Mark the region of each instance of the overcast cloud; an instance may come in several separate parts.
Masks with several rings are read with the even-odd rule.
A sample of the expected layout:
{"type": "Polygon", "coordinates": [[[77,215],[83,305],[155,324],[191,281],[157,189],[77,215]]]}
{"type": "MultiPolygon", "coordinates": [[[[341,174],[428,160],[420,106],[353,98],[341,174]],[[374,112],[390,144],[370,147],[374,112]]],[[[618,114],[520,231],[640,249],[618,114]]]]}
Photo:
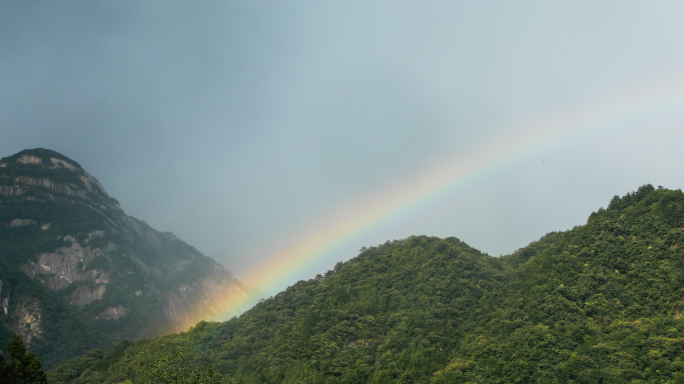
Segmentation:
{"type": "MultiPolygon", "coordinates": [[[[180,238],[235,270],[238,277],[341,209],[403,179],[439,166],[442,160],[470,148],[485,148],[488,141],[540,120],[551,121],[585,105],[619,100],[622,96],[684,76],[684,4],[680,1],[565,1],[333,2],[21,1],[5,1],[0,11],[0,156],[7,156],[26,148],[47,147],[72,158],[100,180],[127,213],[180,238]]],[[[455,236],[492,255],[507,254],[553,230],[565,230],[584,223],[591,212],[645,183],[676,189],[684,187],[684,106],[680,92],[669,108],[535,152],[426,207],[421,211],[379,229],[348,249],[317,262],[312,269],[321,272],[355,255],[359,248],[412,235],[455,236]]],[[[311,278],[311,267],[296,278],[311,278]]]]}

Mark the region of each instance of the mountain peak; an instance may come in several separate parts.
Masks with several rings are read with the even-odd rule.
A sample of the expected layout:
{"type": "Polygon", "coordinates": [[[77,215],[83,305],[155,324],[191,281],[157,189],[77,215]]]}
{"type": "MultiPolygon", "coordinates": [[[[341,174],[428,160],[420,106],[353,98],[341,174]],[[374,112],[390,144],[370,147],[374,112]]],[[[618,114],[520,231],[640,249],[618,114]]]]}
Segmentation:
{"type": "Polygon", "coordinates": [[[0,185],[10,182],[46,187],[55,190],[54,185],[62,185],[61,190],[71,190],[78,189],[83,191],[83,196],[90,194],[107,194],[102,184],[94,177],[87,172],[75,161],[55,151],[42,148],[34,148],[21,151],[11,156],[0,159],[0,168],[2,168],[4,180],[0,180],[0,185]]]}
{"type": "Polygon", "coordinates": [[[114,198],[107,195],[100,183],[73,160],[54,151],[38,148],[25,150],[0,160],[0,341],[6,340],[12,333],[21,333],[28,347],[39,356],[44,367],[52,367],[58,362],[97,347],[110,348],[122,339],[133,339],[186,329],[200,320],[222,316],[230,303],[237,313],[246,308],[241,303],[252,294],[232,277],[231,273],[170,233],[162,233],[125,213],[114,198]]]}
{"type": "Polygon", "coordinates": [[[84,171],[78,163],[67,157],[53,150],[41,148],[35,148],[33,149],[25,149],[11,156],[0,159],[0,162],[5,163],[17,162],[27,164],[40,164],[52,167],[54,166],[66,168],[75,171],[77,170],[84,171]]]}

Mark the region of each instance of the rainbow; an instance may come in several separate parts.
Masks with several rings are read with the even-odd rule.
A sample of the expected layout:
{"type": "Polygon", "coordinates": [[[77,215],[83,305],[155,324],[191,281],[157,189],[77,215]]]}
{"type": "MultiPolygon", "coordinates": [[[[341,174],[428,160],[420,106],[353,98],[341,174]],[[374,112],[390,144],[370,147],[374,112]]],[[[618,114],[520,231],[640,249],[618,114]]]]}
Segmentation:
{"type": "MultiPolygon", "coordinates": [[[[440,167],[426,170],[380,190],[355,204],[333,213],[323,223],[318,223],[302,233],[299,243],[283,251],[270,255],[267,261],[239,279],[246,285],[268,292],[277,292],[294,283],[293,279],[305,269],[313,271],[310,265],[319,266],[332,256],[355,245],[360,248],[359,240],[368,233],[412,217],[439,202],[449,198],[481,180],[544,151],[564,148],[581,138],[620,131],[671,113],[681,113],[684,109],[684,77],[669,77],[666,82],[628,93],[601,103],[594,103],[582,106],[560,116],[553,116],[525,126],[514,127],[500,136],[479,144],[443,160],[440,167]]],[[[224,307],[220,314],[209,320],[224,320],[235,314],[236,305],[242,304],[245,299],[216,304],[224,307]]]]}

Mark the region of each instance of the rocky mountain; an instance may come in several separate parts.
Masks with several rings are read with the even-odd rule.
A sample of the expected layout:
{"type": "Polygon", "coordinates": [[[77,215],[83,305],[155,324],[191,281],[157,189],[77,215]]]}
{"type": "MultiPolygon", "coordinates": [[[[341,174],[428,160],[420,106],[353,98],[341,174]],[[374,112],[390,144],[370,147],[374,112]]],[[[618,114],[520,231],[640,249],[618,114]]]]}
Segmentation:
{"type": "MultiPolygon", "coordinates": [[[[222,323],[200,323],[187,332],[121,343],[107,353],[95,350],[52,371],[48,376],[52,384],[116,384],[127,380],[142,384],[151,365],[162,356],[183,350],[196,367],[212,364],[215,370],[230,377],[229,383],[373,383],[684,383],[684,192],[669,190],[646,185],[627,195],[613,198],[608,207],[593,212],[585,224],[563,232],[552,232],[510,255],[491,258],[455,238],[416,236],[362,249],[358,256],[313,279],[297,283],[273,297],[263,301],[239,317],[222,323]]],[[[172,362],[161,369],[179,368],[172,362]]]]}
{"type": "Polygon", "coordinates": [[[180,331],[223,310],[218,304],[236,303],[236,314],[245,309],[250,293],[230,272],[172,234],[159,232],[143,222],[127,215],[114,198],[109,196],[100,182],[74,161],[54,151],[43,149],[31,149],[0,159],[0,340],[3,346],[14,332],[21,333],[30,349],[37,354],[46,368],[94,348],[108,349],[124,338],[133,339],[180,331]]]}

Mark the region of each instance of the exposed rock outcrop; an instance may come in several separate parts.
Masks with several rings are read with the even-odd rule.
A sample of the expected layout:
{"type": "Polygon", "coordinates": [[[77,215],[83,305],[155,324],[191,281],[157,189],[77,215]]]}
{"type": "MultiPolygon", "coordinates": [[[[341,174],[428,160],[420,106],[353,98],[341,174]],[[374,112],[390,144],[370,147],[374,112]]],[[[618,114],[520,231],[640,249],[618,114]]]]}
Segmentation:
{"type": "Polygon", "coordinates": [[[99,238],[103,237],[105,232],[101,230],[94,230],[90,232],[89,231],[87,239],[85,241],[86,243],[95,238],[99,238]]]}
{"type": "Polygon", "coordinates": [[[10,227],[19,227],[31,225],[35,225],[38,223],[34,220],[26,219],[14,219],[10,221],[9,226],[10,227]]]}
{"type": "Polygon", "coordinates": [[[3,185],[5,186],[0,186],[0,195],[7,197],[12,197],[21,196],[26,190],[20,187],[16,186],[11,186],[3,185]]]}
{"type": "Polygon", "coordinates": [[[83,182],[85,186],[88,191],[93,192],[95,191],[93,187],[93,185],[100,189],[101,192],[106,194],[106,192],[103,186],[97,179],[86,172],[85,171],[85,176],[81,176],[80,178],[83,182]]]}
{"type": "Polygon", "coordinates": [[[52,157],[50,160],[54,164],[53,168],[65,168],[72,171],[84,173],[79,177],[83,182],[85,186],[88,191],[93,192],[94,190],[92,186],[95,185],[102,192],[106,194],[106,192],[102,184],[94,177],[88,173],[83,170],[64,160],[52,157]]]}
{"type": "Polygon", "coordinates": [[[42,160],[41,158],[29,155],[23,155],[17,159],[17,162],[27,164],[42,164],[42,160]]]}
{"type": "Polygon", "coordinates": [[[35,280],[39,281],[51,289],[56,290],[60,290],[68,287],[71,283],[88,279],[85,269],[92,260],[106,252],[116,249],[114,245],[110,243],[104,250],[99,248],[92,248],[89,246],[83,247],[70,236],[64,239],[73,241],[69,247],[63,247],[52,253],[44,253],[39,255],[36,261],[20,265],[20,270],[35,280]]]}
{"type": "Polygon", "coordinates": [[[1,279],[0,281],[0,308],[2,308],[2,312],[5,316],[6,315],[8,314],[9,304],[9,295],[6,295],[6,297],[2,298],[3,293],[2,289],[3,283],[1,279]]]}
{"type": "Polygon", "coordinates": [[[36,340],[42,338],[43,335],[41,303],[35,299],[24,299],[17,303],[14,309],[13,321],[11,326],[11,330],[16,333],[22,334],[26,343],[30,344],[36,340]]]}
{"type": "Polygon", "coordinates": [[[3,297],[0,301],[0,305],[2,308],[4,315],[8,315],[9,307],[9,294],[7,297],[3,297]]]}
{"type": "Polygon", "coordinates": [[[63,194],[69,196],[73,196],[78,197],[82,199],[88,199],[88,198],[84,190],[68,186],[64,184],[57,183],[47,178],[42,177],[40,178],[35,178],[27,176],[21,176],[14,179],[15,184],[22,184],[30,186],[37,186],[46,188],[56,193],[63,194]]]}
{"type": "Polygon", "coordinates": [[[109,307],[97,316],[96,319],[107,320],[117,320],[127,315],[129,311],[128,309],[120,305],[114,307],[109,307]]]}
{"type": "Polygon", "coordinates": [[[50,159],[53,164],[53,168],[64,168],[68,169],[72,171],[78,171],[78,168],[77,168],[73,165],[63,160],[52,157],[51,159],[50,159]]]}
{"type": "Polygon", "coordinates": [[[83,280],[91,281],[95,284],[107,284],[110,282],[110,278],[109,273],[99,270],[88,270],[83,275],[83,280]]]}
{"type": "Polygon", "coordinates": [[[93,288],[89,287],[88,284],[81,284],[71,295],[71,299],[70,304],[75,305],[81,307],[91,303],[96,300],[101,300],[104,296],[106,289],[106,285],[102,284],[97,286],[93,288]]]}

